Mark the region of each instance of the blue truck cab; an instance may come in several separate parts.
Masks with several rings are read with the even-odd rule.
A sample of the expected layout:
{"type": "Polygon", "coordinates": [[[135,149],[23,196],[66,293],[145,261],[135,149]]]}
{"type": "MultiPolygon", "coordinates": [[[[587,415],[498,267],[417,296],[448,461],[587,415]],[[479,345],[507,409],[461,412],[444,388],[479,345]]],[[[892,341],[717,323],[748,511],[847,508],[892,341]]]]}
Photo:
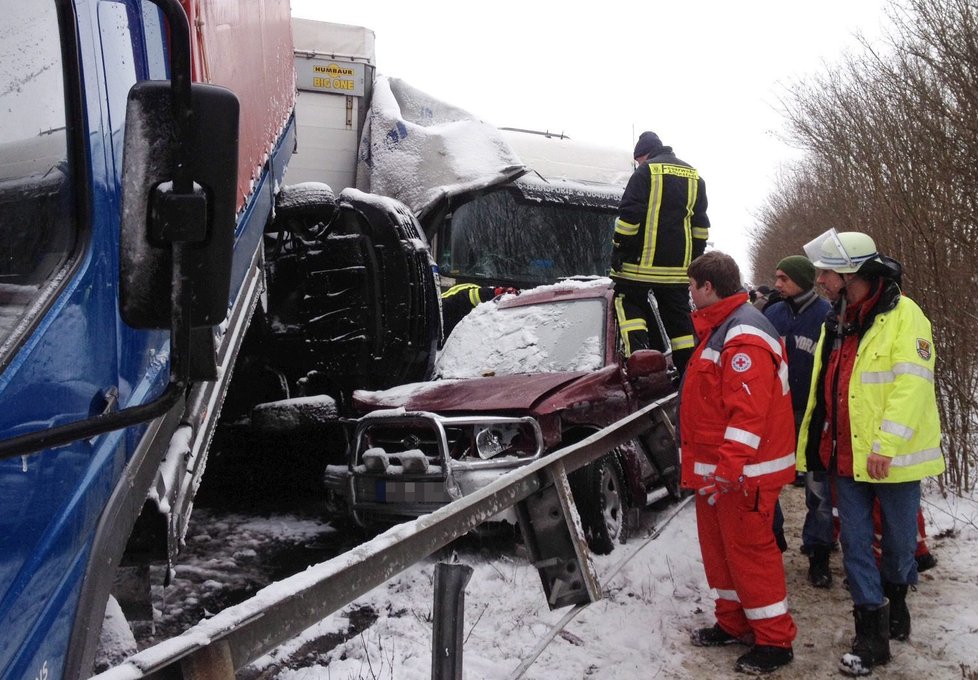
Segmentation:
{"type": "MultiPolygon", "coordinates": [[[[274,196],[294,147],[294,81],[284,83],[274,126],[251,130],[233,78],[216,85],[219,68],[203,59],[199,2],[182,4],[176,0],[0,0],[0,271],[0,678],[37,679],[87,677],[91,672],[106,606],[119,566],[170,560],[181,541],[236,354],[263,288],[262,235],[273,214],[274,196]],[[245,145],[256,153],[257,164],[241,153],[245,145]]],[[[258,10],[278,18],[279,49],[292,68],[288,1],[211,3],[210,26],[232,26],[258,10]]],[[[265,44],[252,41],[250,58],[262,64],[265,44]]]]}

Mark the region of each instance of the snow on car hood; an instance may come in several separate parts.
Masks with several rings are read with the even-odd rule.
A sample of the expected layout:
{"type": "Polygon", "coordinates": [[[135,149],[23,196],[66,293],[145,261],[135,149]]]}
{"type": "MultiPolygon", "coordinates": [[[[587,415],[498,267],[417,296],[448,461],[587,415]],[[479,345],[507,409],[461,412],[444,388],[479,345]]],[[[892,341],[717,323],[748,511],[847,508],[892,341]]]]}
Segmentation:
{"type": "Polygon", "coordinates": [[[381,391],[356,390],[353,396],[355,408],[361,413],[381,409],[395,409],[402,408],[408,411],[430,411],[444,414],[452,412],[531,411],[544,396],[577,380],[591,372],[565,372],[524,375],[512,375],[456,380],[444,380],[404,385],[381,391]]]}

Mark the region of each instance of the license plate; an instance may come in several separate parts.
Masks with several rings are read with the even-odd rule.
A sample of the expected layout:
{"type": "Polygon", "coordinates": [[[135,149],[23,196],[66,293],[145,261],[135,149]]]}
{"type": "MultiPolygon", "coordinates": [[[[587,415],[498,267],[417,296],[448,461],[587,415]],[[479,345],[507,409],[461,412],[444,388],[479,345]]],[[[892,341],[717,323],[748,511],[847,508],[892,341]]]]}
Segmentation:
{"type": "Polygon", "coordinates": [[[444,482],[440,480],[426,481],[407,481],[383,479],[368,479],[357,479],[358,501],[367,502],[395,504],[400,503],[447,503],[450,499],[445,489],[444,482]]]}

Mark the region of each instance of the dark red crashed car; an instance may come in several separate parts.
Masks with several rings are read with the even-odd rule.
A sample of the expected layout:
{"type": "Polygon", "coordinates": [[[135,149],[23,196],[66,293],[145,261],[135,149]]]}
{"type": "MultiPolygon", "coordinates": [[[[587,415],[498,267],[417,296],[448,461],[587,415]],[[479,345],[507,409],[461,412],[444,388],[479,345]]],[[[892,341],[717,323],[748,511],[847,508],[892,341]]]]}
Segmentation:
{"type": "MultiPolygon", "coordinates": [[[[611,282],[603,277],[542,286],[479,305],[453,330],[437,360],[434,380],[377,391],[355,391],[354,407],[360,416],[349,449],[347,466],[330,466],[325,473],[330,504],[334,511],[349,513],[361,524],[391,522],[422,515],[484,486],[510,470],[585,437],[648,404],[676,392],[666,356],[651,350],[636,352],[626,363],[614,310],[611,282]]],[[[625,510],[678,494],[678,456],[673,432],[674,399],[650,431],[571,475],[571,485],[592,550],[608,553],[623,536],[625,510]]],[[[516,519],[510,508],[496,519],[516,519]]]]}

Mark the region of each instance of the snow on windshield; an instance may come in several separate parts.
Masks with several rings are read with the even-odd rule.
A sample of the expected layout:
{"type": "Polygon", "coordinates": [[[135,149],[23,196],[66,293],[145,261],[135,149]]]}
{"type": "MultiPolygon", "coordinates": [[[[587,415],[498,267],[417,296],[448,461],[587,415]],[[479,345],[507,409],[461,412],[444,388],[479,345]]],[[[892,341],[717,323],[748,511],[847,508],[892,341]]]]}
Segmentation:
{"type": "Polygon", "coordinates": [[[436,362],[435,373],[441,378],[463,379],[484,376],[595,370],[603,365],[605,328],[605,304],[602,297],[581,300],[555,301],[518,307],[500,308],[493,302],[482,303],[466,316],[452,332],[436,362]]]}

